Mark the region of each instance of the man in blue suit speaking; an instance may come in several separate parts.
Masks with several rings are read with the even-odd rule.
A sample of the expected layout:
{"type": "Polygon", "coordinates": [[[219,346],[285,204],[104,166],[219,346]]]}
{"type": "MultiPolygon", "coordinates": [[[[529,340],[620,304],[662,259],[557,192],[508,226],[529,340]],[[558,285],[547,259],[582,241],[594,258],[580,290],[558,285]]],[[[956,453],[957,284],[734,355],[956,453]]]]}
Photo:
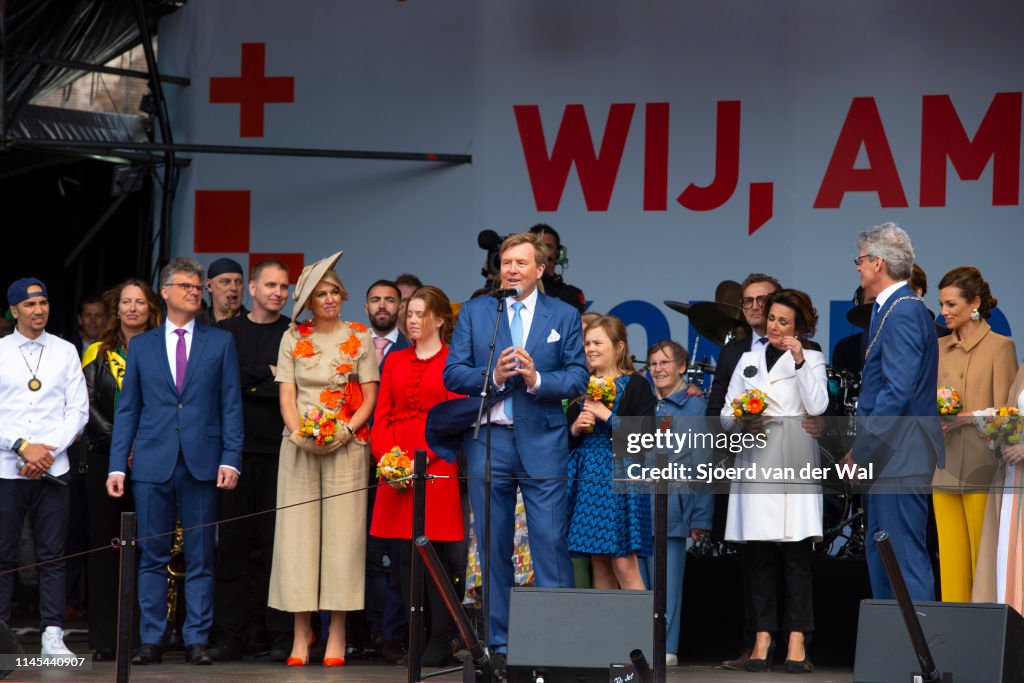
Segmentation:
{"type": "Polygon", "coordinates": [[[188,663],[211,664],[205,649],[212,620],[214,580],[214,525],[217,518],[217,488],[234,489],[240,473],[243,432],[239,367],[233,337],[224,330],[195,323],[201,302],[203,267],[190,258],[176,258],[160,271],[160,292],[168,307],[166,324],[133,338],[115,416],[107,490],[112,497],[123,496],[125,474],[130,465],[137,516],[141,555],[138,582],[141,646],[133,662],[139,664],[160,663],[166,621],[167,569],[176,517],[184,529],[186,615],[182,631],[188,663]]]}
{"type": "MultiPolygon", "coordinates": [[[[507,645],[509,591],[514,582],[512,561],[516,489],[522,489],[537,587],[571,587],[575,579],[566,544],[568,432],[561,400],[584,394],[589,376],[583,354],[580,315],[574,307],[540,293],[536,286],[545,268],[546,252],[538,236],[523,232],[506,238],[500,249],[500,273],[502,289],[520,288],[520,295],[507,297],[495,348],[499,352],[493,372],[494,400],[484,419],[491,421],[491,526],[489,594],[489,644],[493,653],[500,654],[495,667],[498,671],[507,645]]],[[[482,391],[489,347],[497,318],[497,302],[490,296],[466,301],[460,312],[444,374],[444,384],[450,391],[477,397],[482,391]]],[[[470,498],[474,513],[474,528],[481,547],[484,539],[485,459],[484,431],[478,441],[468,431],[465,438],[470,498]]]]}
{"type": "Polygon", "coordinates": [[[868,520],[867,558],[873,597],[886,600],[894,597],[874,539],[875,531],[888,531],[898,563],[912,600],[935,600],[934,579],[926,542],[929,486],[936,463],[943,466],[945,453],[936,407],[938,352],[936,329],[921,297],[907,284],[916,258],[908,233],[891,222],[860,233],[857,242],[860,252],[855,261],[865,293],[876,300],[870,324],[858,404],[857,438],[852,449],[852,460],[861,468],[873,464],[874,478],[866,504],[868,520]]]}

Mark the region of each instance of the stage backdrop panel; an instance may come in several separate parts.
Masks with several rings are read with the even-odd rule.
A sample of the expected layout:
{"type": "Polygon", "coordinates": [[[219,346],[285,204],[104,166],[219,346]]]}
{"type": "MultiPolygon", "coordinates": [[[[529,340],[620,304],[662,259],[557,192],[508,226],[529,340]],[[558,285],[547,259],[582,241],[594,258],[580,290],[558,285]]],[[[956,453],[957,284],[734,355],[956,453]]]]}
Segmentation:
{"type": "MultiPolygon", "coordinates": [[[[175,139],[182,142],[472,154],[472,164],[198,155],[181,175],[175,208],[173,249],[208,262],[222,254],[283,253],[314,259],[341,247],[347,252],[338,269],[354,297],[343,315],[359,320],[362,292],[375,279],[410,271],[461,300],[482,283],[476,233],[489,227],[504,235],[543,221],[558,229],[571,258],[564,278],[584,290],[593,310],[618,313],[629,323],[634,353],[667,334],[692,344],[693,330],[661,301],[712,299],[717,282],[763,271],[812,294],[821,317],[817,339],[825,348],[852,331],[842,315],[858,281],[852,261],[858,231],[891,219],[907,229],[930,280],[929,307],[937,312],[937,282],[948,269],[969,263],[980,268],[1001,304],[993,325],[1004,333],[1024,321],[1024,306],[1015,295],[1024,249],[1020,192],[1024,9],[1020,3],[931,1],[831,3],[523,1],[435,2],[221,0],[215,3],[189,3],[160,26],[161,68],[193,79],[190,88],[168,86],[175,139]],[[197,240],[196,226],[211,224],[204,207],[237,200],[247,192],[247,220],[229,220],[235,239],[197,240]]],[[[703,340],[698,357],[714,350],[703,340]]]]}

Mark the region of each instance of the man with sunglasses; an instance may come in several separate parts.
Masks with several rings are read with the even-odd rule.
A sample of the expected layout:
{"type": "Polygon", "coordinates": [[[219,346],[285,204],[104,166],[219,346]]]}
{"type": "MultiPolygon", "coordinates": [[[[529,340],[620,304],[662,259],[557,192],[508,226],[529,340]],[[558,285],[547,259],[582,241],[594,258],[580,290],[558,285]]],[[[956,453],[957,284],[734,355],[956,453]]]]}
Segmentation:
{"type": "Polygon", "coordinates": [[[191,258],[176,258],[160,271],[160,293],[167,306],[167,323],[133,338],[117,406],[111,445],[107,493],[115,498],[124,495],[125,477],[131,455],[132,488],[137,512],[140,559],[138,582],[141,645],[133,664],[160,664],[167,612],[167,564],[171,558],[172,534],[177,518],[184,529],[185,571],[185,620],[181,631],[189,664],[212,664],[205,650],[213,616],[215,526],[217,518],[217,489],[234,489],[240,473],[243,430],[239,365],[232,334],[221,329],[196,323],[201,303],[203,267],[191,258]]]}

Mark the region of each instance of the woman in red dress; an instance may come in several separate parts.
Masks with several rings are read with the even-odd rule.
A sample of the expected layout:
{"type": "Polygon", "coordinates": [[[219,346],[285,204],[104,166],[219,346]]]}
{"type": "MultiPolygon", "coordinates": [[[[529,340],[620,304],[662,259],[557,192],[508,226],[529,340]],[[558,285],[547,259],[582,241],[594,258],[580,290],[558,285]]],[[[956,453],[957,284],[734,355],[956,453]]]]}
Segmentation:
{"type": "MultiPolygon", "coordinates": [[[[424,436],[428,412],[434,405],[458,396],[445,390],[442,376],[449,350],[445,340],[450,337],[454,318],[451,304],[445,294],[436,287],[425,286],[416,290],[407,304],[406,327],[414,346],[389,354],[384,365],[371,436],[371,451],[377,460],[396,446],[412,458],[417,449],[428,451],[427,472],[442,478],[428,480],[426,491],[425,535],[431,539],[451,576],[453,549],[463,548],[464,528],[456,465],[439,458],[428,447],[424,436]]],[[[381,485],[377,491],[370,531],[375,537],[412,540],[412,489],[381,485]]],[[[433,582],[427,579],[426,590],[430,612],[429,638],[422,657],[422,665],[441,666],[451,658],[449,633],[450,617],[433,582]]],[[[403,577],[407,576],[413,548],[411,543],[401,545],[400,564],[403,577]]],[[[403,579],[403,602],[409,611],[409,584],[403,579]]]]}

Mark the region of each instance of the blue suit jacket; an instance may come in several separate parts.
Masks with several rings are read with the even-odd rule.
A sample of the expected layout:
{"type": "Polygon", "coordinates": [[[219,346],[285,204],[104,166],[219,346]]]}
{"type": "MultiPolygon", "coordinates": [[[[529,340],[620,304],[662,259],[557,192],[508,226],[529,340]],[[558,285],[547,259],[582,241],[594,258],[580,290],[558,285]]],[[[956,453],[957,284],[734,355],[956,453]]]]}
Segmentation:
{"type": "MultiPolygon", "coordinates": [[[[565,476],[568,454],[568,431],[561,400],[583,395],[589,380],[582,347],[582,330],[579,311],[565,303],[538,292],[537,306],[524,347],[542,378],[537,394],[527,392],[525,384],[519,376],[511,377],[493,399],[497,402],[510,395],[514,398],[514,435],[521,461],[530,477],[548,477],[565,476]]],[[[465,303],[460,312],[443,376],[448,391],[478,397],[483,389],[483,375],[497,313],[497,301],[490,297],[479,297],[465,303]]],[[[506,310],[499,325],[494,359],[512,343],[506,310]]]]}
{"type": "Polygon", "coordinates": [[[182,392],[179,396],[167,357],[164,325],[137,336],[132,341],[115,417],[111,447],[109,471],[127,472],[127,459],[134,446],[132,479],[139,482],[162,483],[170,479],[174,470],[179,449],[192,476],[201,481],[215,481],[219,466],[227,465],[240,470],[243,435],[240,377],[237,356],[232,334],[218,328],[195,324],[192,342],[182,392]]]}
{"type": "Polygon", "coordinates": [[[938,356],[937,335],[933,320],[922,301],[895,302],[903,296],[917,296],[910,287],[905,285],[894,292],[873,318],[868,337],[870,343],[887,312],[891,310],[864,364],[857,411],[858,418],[858,433],[852,457],[859,465],[875,462],[875,478],[931,475],[937,460],[940,467],[944,465],[945,451],[936,405],[938,356]]]}

